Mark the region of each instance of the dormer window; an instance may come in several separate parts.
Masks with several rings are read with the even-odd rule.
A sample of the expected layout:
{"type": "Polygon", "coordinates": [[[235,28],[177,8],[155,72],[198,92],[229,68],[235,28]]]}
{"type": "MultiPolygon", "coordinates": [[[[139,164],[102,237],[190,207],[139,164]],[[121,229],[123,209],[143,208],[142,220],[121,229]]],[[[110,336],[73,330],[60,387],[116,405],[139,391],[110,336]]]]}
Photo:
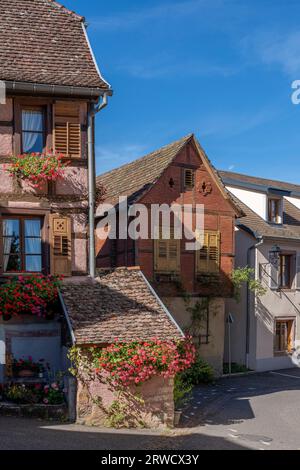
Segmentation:
{"type": "Polygon", "coordinates": [[[282,212],[283,212],[282,208],[283,202],[282,198],[269,198],[268,203],[268,220],[270,223],[277,224],[281,224],[282,222],[282,216],[283,216],[282,212]]]}

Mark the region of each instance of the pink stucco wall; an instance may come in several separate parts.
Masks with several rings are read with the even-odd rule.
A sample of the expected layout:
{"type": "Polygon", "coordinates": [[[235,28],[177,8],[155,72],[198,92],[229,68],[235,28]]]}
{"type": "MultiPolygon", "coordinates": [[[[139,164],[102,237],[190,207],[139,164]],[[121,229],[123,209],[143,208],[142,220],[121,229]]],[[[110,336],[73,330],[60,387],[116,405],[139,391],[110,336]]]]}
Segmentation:
{"type": "Polygon", "coordinates": [[[134,387],[120,395],[110,386],[97,379],[78,383],[77,402],[77,420],[79,424],[95,426],[104,426],[111,427],[114,417],[111,406],[116,404],[119,411],[117,414],[120,422],[118,427],[146,427],[151,428],[174,427],[174,406],[173,393],[174,383],[172,379],[166,380],[160,377],[155,377],[139,387],[134,387]]]}
{"type": "MultiPolygon", "coordinates": [[[[12,193],[13,191],[13,178],[10,177],[8,172],[5,170],[6,166],[7,165],[0,164],[0,192],[5,193],[12,193]]],[[[0,143],[1,141],[1,135],[0,137],[0,143]]],[[[0,153],[1,155],[1,151],[0,149],[0,153]]]]}
{"type": "MultiPolygon", "coordinates": [[[[0,156],[10,156],[13,152],[13,128],[8,126],[0,126],[0,156]]],[[[13,118],[13,104],[12,99],[7,99],[6,104],[0,105],[0,121],[7,122],[7,123],[12,122],[13,118]]]]}
{"type": "Polygon", "coordinates": [[[87,169],[85,168],[71,167],[67,167],[64,172],[64,177],[60,179],[56,182],[56,194],[59,195],[83,195],[81,196],[87,195],[87,184],[88,186],[87,177],[87,169]]]}

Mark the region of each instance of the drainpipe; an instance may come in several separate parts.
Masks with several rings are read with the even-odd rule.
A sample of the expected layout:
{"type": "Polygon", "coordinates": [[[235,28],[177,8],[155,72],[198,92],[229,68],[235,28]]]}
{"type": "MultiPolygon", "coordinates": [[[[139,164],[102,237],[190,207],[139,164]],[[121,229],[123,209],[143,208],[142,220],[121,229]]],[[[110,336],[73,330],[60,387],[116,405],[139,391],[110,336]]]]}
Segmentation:
{"type": "Polygon", "coordinates": [[[91,104],[88,115],[88,189],[89,211],[89,274],[91,278],[95,278],[96,276],[95,234],[95,194],[96,180],[95,157],[95,146],[94,129],[95,115],[107,106],[108,102],[108,94],[107,92],[102,95],[102,99],[97,105],[91,104]]]}
{"type": "MultiPolygon", "coordinates": [[[[250,294],[249,283],[247,284],[246,317],[246,367],[249,368],[250,343],[250,300],[251,302],[250,294]]],[[[251,258],[251,254],[252,250],[256,250],[258,247],[262,245],[264,241],[262,237],[258,237],[255,233],[254,235],[258,242],[248,248],[247,253],[247,264],[250,268],[251,258]]],[[[255,263],[255,272],[256,270],[256,261],[255,263]]]]}

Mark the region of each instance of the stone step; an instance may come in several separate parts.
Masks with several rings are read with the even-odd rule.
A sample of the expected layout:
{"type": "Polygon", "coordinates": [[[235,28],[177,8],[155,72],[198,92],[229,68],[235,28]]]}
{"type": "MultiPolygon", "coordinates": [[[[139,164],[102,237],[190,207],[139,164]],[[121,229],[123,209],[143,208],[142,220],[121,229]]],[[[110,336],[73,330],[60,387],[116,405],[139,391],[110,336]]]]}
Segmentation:
{"type": "Polygon", "coordinates": [[[8,402],[0,402],[0,416],[9,416],[18,417],[35,418],[47,420],[66,421],[68,420],[68,409],[66,405],[54,405],[32,404],[21,405],[8,402]]]}

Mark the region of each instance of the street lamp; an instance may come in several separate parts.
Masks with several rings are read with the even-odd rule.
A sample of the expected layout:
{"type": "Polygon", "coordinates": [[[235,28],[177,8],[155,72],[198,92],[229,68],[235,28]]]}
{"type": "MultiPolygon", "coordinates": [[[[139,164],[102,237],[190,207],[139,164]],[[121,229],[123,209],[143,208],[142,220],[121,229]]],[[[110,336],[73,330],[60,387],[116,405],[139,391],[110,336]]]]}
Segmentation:
{"type": "Polygon", "coordinates": [[[273,266],[278,267],[279,263],[280,255],[282,250],[281,249],[278,245],[274,245],[270,251],[269,254],[269,261],[273,266]]]}

